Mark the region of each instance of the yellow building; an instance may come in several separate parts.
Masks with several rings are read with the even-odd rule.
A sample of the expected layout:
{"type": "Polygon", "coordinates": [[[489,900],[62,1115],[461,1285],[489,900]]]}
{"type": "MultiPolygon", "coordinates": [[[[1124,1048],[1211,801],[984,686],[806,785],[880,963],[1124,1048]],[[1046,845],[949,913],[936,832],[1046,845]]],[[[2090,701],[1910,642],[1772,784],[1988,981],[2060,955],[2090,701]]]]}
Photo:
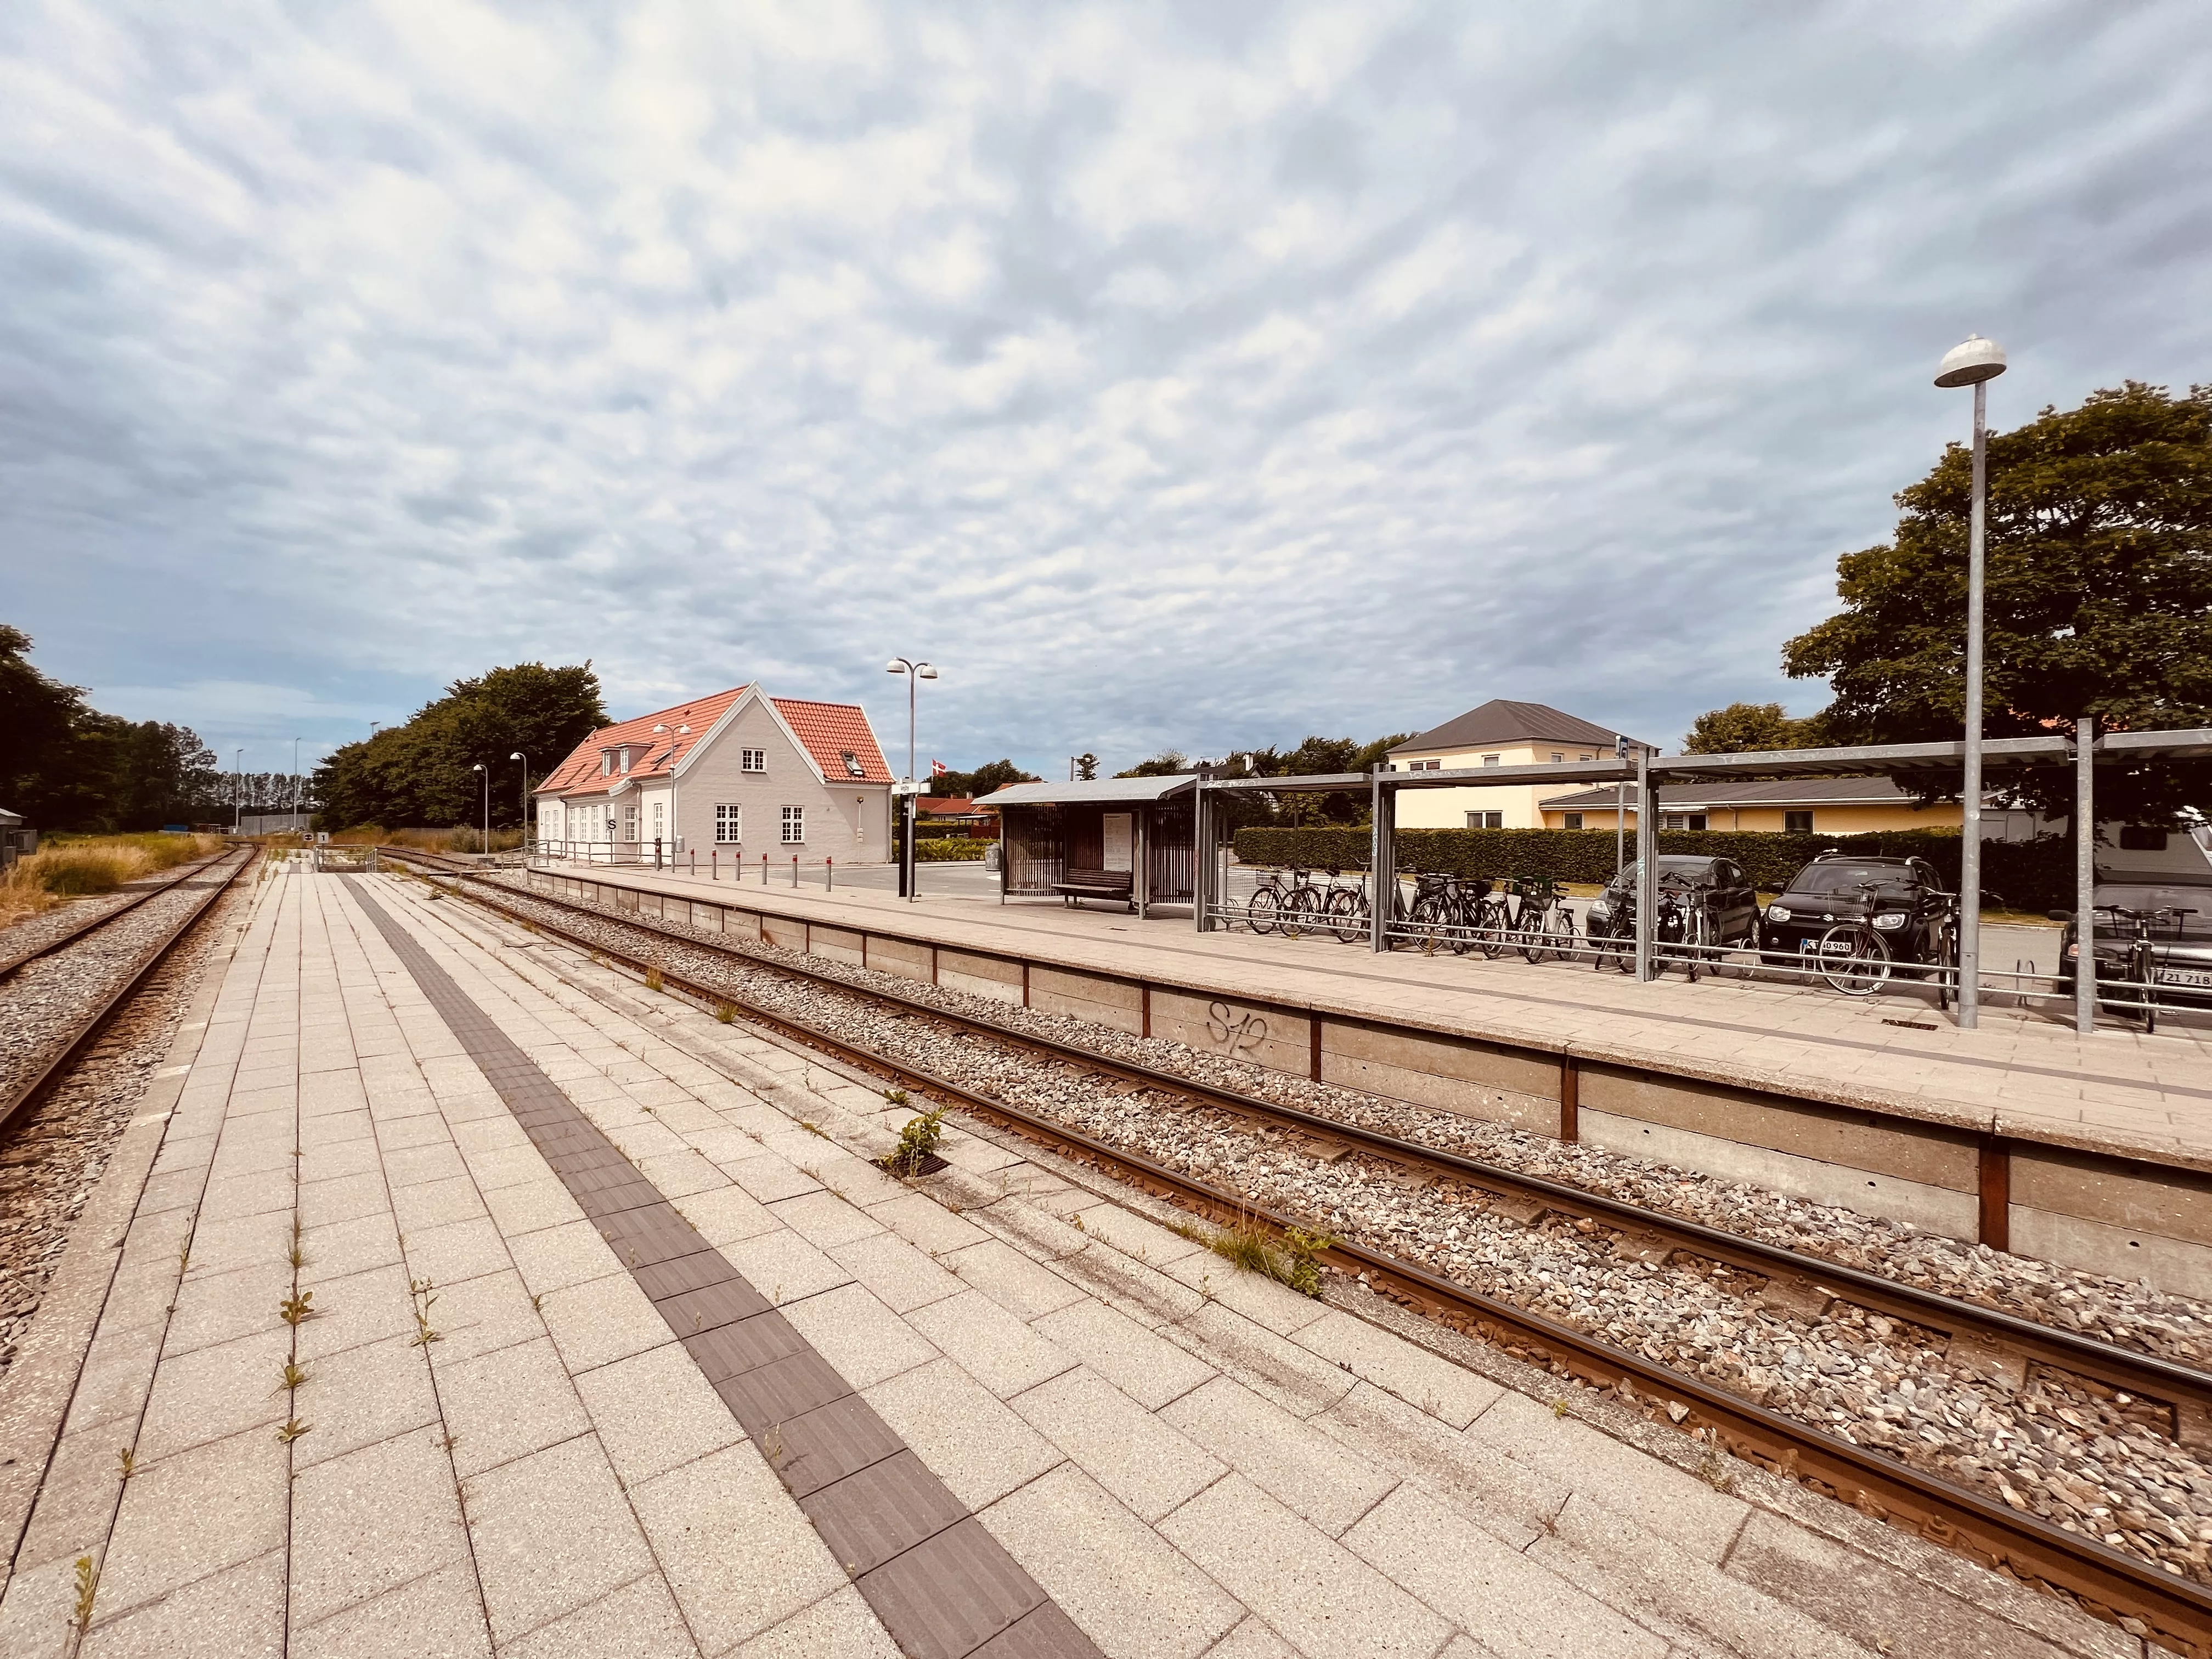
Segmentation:
{"type": "MultiPolygon", "coordinates": [[[[1663,830],[1741,830],[1837,835],[1936,828],[1959,829],[1962,823],[1961,807],[1954,802],[1920,806],[1890,778],[1848,777],[1661,786],[1657,793],[1663,830]]],[[[1616,815],[1616,791],[1601,787],[1550,796],[1541,803],[1542,822],[1546,828],[1613,830],[1616,815]]],[[[2009,839],[2009,825],[1996,820],[2029,816],[1984,810],[1985,834],[1991,838],[2009,839]]],[[[1626,817],[1631,829],[1637,820],[1632,790],[1626,817]]]]}
{"type": "MultiPolygon", "coordinates": [[[[1613,758],[1619,734],[1540,703],[1493,700],[1390,750],[1391,769],[1414,771],[1566,763],[1613,758]]],[[[1491,787],[1472,787],[1401,791],[1396,799],[1399,828],[1543,828],[1547,823],[1543,802],[1559,787],[1525,783],[1491,787]]],[[[1629,754],[1643,749],[1656,756],[1657,748],[1629,738],[1629,754]]]]}

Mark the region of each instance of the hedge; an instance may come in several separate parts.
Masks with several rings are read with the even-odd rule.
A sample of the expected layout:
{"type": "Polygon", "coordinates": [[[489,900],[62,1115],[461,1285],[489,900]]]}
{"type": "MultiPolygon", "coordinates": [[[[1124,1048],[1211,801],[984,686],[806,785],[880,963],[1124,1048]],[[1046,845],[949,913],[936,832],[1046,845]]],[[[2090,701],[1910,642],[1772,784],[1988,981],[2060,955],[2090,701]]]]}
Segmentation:
{"type": "MultiPolygon", "coordinates": [[[[1600,883],[1610,880],[1615,870],[1615,836],[1611,830],[1407,829],[1397,833],[1397,860],[1401,872],[1432,871],[1468,877],[1546,876],[1572,882],[1600,883]]],[[[1924,858],[1952,884],[1958,879],[1962,842],[1958,830],[1938,829],[1833,836],[1748,831],[1660,831],[1661,853],[1723,856],[1736,861],[1761,890],[1780,891],[1795,873],[1820,852],[1924,858]]],[[[1982,883],[1985,902],[2025,910],[2070,906],[2073,890],[2073,843],[2065,836],[2043,836],[2029,842],[1984,842],[1982,883]]],[[[1366,829],[1249,827],[1236,831],[1233,847],[1243,864],[1287,867],[1364,869],[1369,862],[1370,836],[1366,829]]]]}
{"type": "Polygon", "coordinates": [[[962,838],[917,838],[915,843],[916,862],[977,861],[984,858],[988,848],[994,843],[988,841],[962,838]]]}

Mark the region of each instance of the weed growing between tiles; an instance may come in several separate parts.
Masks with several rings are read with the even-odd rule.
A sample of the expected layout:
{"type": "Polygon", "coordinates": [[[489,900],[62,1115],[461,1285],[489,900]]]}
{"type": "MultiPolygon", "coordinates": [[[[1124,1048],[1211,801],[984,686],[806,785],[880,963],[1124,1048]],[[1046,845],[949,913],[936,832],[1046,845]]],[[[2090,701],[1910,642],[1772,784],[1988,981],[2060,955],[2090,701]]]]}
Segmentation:
{"type": "MultiPolygon", "coordinates": [[[[879,1166],[894,1176],[909,1178],[934,1173],[947,1167],[946,1161],[937,1155],[945,1108],[939,1106],[911,1117],[902,1127],[894,1150],[879,1161],[879,1166]]],[[[885,1091],[885,1099],[902,1105],[907,1100],[903,1090],[885,1091]]]]}
{"type": "Polygon", "coordinates": [[[1291,1227],[1279,1238],[1267,1226],[1249,1216],[1242,1216],[1231,1227],[1215,1229],[1194,1223],[1177,1224],[1174,1231],[1215,1252],[1240,1269],[1277,1281],[1306,1296],[1319,1297],[1322,1287],[1319,1254],[1336,1243],[1335,1238],[1291,1227]]]}

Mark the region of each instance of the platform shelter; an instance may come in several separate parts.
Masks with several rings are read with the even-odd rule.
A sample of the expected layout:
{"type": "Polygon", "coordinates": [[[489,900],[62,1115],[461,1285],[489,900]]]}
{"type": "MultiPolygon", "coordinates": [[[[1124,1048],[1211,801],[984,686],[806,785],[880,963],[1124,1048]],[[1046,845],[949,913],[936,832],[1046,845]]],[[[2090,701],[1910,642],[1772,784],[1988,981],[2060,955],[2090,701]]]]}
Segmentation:
{"type": "Polygon", "coordinates": [[[1160,904],[1190,905],[1194,901],[1197,863],[1193,807],[1194,774],[1017,784],[998,791],[978,803],[998,810],[1004,827],[1000,897],[1060,897],[1072,905],[1094,900],[1124,902],[1139,916],[1160,904]]]}

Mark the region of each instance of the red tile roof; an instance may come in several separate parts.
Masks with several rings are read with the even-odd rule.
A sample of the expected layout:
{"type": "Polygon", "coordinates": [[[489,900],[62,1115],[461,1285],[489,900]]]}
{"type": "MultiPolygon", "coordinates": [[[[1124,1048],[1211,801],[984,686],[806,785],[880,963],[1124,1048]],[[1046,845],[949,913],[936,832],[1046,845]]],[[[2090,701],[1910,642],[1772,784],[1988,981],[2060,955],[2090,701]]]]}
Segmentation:
{"type": "MultiPolygon", "coordinates": [[[[626,776],[634,781],[667,776],[750,686],[741,686],[596,730],[540,782],[537,793],[586,793],[617,778],[601,779],[601,751],[616,745],[635,744],[645,750],[626,776]]],[[[842,752],[850,749],[871,782],[890,783],[891,775],[860,706],[771,698],[773,704],[832,782],[853,781],[842,752]]]]}

